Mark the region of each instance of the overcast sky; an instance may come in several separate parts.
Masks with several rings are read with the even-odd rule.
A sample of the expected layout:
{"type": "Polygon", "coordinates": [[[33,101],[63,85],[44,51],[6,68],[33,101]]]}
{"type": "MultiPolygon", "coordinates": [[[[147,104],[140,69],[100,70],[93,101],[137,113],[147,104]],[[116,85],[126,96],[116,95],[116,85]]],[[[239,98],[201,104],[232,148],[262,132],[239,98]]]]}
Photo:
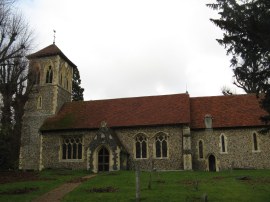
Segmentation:
{"type": "Polygon", "coordinates": [[[80,72],[82,82],[82,86],[85,90],[84,95],[85,100],[90,100],[114,98],[184,93],[188,91],[191,97],[220,95],[222,86],[227,86],[235,90],[229,59],[223,47],[218,44],[215,39],[222,37],[222,32],[208,19],[217,17],[216,12],[205,6],[210,0],[104,0],[19,0],[19,6],[35,33],[35,52],[53,43],[53,30],[56,30],[56,44],[71,61],[76,64],[80,72]]]}

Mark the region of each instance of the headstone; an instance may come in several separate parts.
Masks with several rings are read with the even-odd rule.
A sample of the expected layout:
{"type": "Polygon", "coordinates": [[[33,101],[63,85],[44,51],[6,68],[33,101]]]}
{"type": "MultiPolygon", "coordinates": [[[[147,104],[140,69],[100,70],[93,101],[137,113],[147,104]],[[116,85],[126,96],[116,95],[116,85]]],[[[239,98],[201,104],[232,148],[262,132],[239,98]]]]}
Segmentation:
{"type": "Polygon", "coordinates": [[[206,202],[208,201],[208,197],[206,193],[204,193],[201,197],[201,201],[206,202]]]}
{"type": "Polygon", "coordinates": [[[135,170],[136,176],[136,202],[139,202],[140,200],[140,169],[138,165],[136,167],[136,172],[135,170]]]}

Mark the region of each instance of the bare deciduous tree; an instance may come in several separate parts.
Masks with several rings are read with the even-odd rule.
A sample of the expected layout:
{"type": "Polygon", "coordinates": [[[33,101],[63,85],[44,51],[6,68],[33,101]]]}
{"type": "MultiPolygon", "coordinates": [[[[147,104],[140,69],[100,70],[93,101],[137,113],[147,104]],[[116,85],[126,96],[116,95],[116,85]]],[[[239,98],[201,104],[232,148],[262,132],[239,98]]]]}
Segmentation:
{"type": "Polygon", "coordinates": [[[21,126],[21,120],[24,112],[23,109],[28,97],[29,89],[31,86],[28,79],[29,78],[28,69],[28,63],[25,57],[30,49],[32,42],[32,33],[30,30],[28,25],[21,14],[17,13],[14,7],[15,0],[0,0],[0,93],[2,97],[3,103],[1,107],[2,116],[1,119],[1,137],[5,136],[5,140],[7,140],[12,147],[8,153],[10,154],[9,158],[13,165],[18,157],[21,126]]]}

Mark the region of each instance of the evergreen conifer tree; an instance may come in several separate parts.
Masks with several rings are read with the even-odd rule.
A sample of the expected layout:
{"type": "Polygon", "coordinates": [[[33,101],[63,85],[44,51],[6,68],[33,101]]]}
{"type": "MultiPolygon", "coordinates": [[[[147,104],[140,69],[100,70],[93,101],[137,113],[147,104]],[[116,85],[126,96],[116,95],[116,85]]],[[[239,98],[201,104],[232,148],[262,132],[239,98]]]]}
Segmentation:
{"type": "Polygon", "coordinates": [[[247,93],[255,93],[264,95],[261,102],[261,107],[268,112],[269,116],[261,117],[267,124],[270,120],[270,51],[270,0],[216,0],[216,3],[206,5],[216,11],[218,11],[220,18],[218,19],[210,19],[214,24],[224,31],[223,38],[217,40],[220,45],[224,46],[227,51],[227,54],[232,56],[231,61],[231,66],[233,70],[235,79],[234,84],[242,89],[247,93]]]}
{"type": "Polygon", "coordinates": [[[72,89],[72,101],[83,101],[84,99],[83,94],[84,90],[85,89],[80,86],[81,85],[81,81],[79,71],[76,67],[75,69],[74,67],[73,72],[72,89]]]}

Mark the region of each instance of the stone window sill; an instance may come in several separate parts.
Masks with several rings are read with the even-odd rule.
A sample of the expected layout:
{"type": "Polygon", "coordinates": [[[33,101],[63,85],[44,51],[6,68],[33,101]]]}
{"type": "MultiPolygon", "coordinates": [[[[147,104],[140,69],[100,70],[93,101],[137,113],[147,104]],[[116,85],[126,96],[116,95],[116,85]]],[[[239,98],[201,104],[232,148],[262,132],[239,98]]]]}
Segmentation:
{"type": "Polygon", "coordinates": [[[147,160],[149,158],[135,158],[135,160],[147,160]]]}
{"type": "Polygon", "coordinates": [[[63,162],[67,163],[66,162],[68,163],[73,162],[77,163],[84,162],[84,160],[82,159],[62,159],[58,161],[63,163],[63,162]]]}
{"type": "Polygon", "coordinates": [[[154,157],[155,160],[158,160],[169,159],[169,157],[154,157]]]}

